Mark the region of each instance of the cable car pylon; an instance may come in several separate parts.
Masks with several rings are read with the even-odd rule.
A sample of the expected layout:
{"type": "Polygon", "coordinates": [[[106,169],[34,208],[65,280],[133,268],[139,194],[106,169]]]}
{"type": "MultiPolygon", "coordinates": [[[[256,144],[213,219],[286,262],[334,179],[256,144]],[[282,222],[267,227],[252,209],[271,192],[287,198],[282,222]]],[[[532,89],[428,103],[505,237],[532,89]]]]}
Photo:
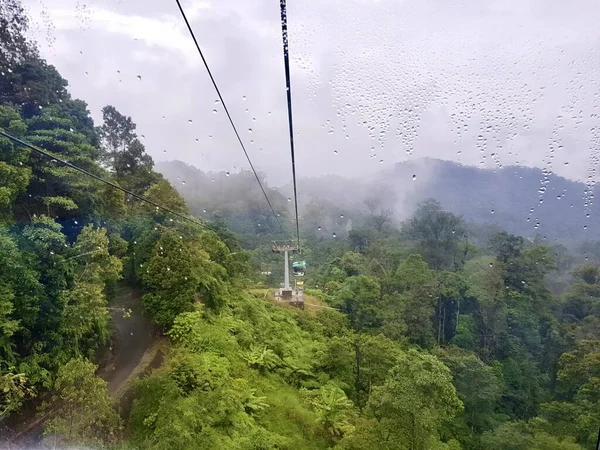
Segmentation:
{"type": "MultiPolygon", "coordinates": [[[[284,255],[284,281],[283,286],[280,291],[280,296],[283,301],[287,301],[298,306],[303,307],[304,302],[303,295],[303,289],[298,289],[297,286],[294,292],[290,285],[290,272],[289,263],[290,255],[299,251],[299,247],[291,241],[273,241],[272,250],[275,253],[279,253],[284,255]]],[[[300,265],[302,269],[301,272],[297,272],[296,267],[297,263],[294,263],[294,274],[297,276],[303,276],[305,265],[303,261],[300,265]]]]}

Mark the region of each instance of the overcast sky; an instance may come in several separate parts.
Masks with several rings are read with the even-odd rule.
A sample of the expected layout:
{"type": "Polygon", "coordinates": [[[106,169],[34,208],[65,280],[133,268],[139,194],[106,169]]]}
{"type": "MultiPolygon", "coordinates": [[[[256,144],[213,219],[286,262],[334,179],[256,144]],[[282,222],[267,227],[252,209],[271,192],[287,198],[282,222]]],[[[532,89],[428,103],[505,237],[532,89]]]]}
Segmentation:
{"type": "MultiPolygon", "coordinates": [[[[294,123],[296,134],[297,169],[300,176],[334,173],[349,176],[369,174],[405,159],[429,156],[492,168],[515,163],[544,167],[569,178],[587,179],[600,149],[600,2],[589,0],[290,0],[288,7],[294,123]]],[[[157,160],[179,159],[205,170],[238,170],[248,167],[200,59],[173,0],[24,0],[33,22],[33,32],[46,59],[69,81],[72,95],[86,101],[96,122],[100,124],[102,106],[110,103],[135,120],[148,152],[157,160]]],[[[278,0],[190,0],[182,1],[204,53],[256,167],[274,184],[286,184],[291,177],[279,8],[278,0]]]]}

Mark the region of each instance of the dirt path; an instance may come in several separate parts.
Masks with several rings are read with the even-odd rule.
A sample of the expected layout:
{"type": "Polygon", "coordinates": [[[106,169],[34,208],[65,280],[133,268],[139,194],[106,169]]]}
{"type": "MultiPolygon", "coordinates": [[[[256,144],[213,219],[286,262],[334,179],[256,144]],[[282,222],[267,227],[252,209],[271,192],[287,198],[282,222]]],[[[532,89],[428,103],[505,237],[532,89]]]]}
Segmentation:
{"type": "MultiPolygon", "coordinates": [[[[129,286],[123,284],[118,286],[116,298],[110,308],[114,331],[113,344],[98,375],[107,382],[109,393],[117,399],[124,389],[130,376],[134,373],[142,361],[144,356],[158,339],[155,333],[151,321],[142,315],[141,298],[139,291],[129,286]]],[[[45,420],[52,415],[52,411],[44,417],[40,417],[35,414],[35,405],[24,410],[21,416],[13,418],[8,426],[0,428],[0,449],[8,449],[13,450],[43,448],[40,444],[45,420]]]]}
{"type": "Polygon", "coordinates": [[[134,371],[141,361],[145,353],[152,345],[155,340],[155,336],[150,320],[142,315],[141,300],[139,292],[126,285],[120,285],[117,289],[117,298],[111,308],[111,314],[115,330],[113,356],[109,363],[99,372],[99,376],[107,381],[109,393],[114,396],[134,371]]]}

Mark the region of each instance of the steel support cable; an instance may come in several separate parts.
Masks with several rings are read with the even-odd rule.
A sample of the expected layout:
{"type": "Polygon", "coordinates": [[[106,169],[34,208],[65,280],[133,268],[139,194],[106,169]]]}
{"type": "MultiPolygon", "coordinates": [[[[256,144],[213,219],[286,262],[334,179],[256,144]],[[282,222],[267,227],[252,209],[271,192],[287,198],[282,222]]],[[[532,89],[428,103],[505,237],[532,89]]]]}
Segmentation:
{"type": "MultiPolygon", "coordinates": [[[[12,141],[32,150],[50,159],[75,170],[98,181],[103,183],[141,201],[149,204],[155,207],[200,227],[214,232],[218,234],[218,230],[215,229],[206,224],[201,222],[195,218],[180,213],[170,209],[155,202],[132,192],[112,182],[90,172],[71,163],[56,156],[49,152],[0,130],[0,136],[4,136],[12,141]]],[[[239,239],[232,236],[232,239],[249,247],[249,244],[239,239]]]]}
{"type": "Polygon", "coordinates": [[[288,42],[287,15],[286,4],[286,0],[280,0],[281,19],[284,61],[286,84],[289,135],[291,156],[292,174],[294,197],[295,216],[297,237],[297,241],[298,249],[300,249],[299,221],[297,191],[294,140],[292,109],[291,85],[289,59],[288,42]]]}
{"type": "Polygon", "coordinates": [[[251,160],[243,142],[230,114],[216,82],[214,78],[198,42],[180,2],[180,0],[175,0],[189,32],[206,69],[225,112],[234,131],[238,141],[243,151],[250,166],[273,215],[275,218],[284,235],[288,235],[287,234],[280,221],[278,216],[275,211],[251,160]]]}

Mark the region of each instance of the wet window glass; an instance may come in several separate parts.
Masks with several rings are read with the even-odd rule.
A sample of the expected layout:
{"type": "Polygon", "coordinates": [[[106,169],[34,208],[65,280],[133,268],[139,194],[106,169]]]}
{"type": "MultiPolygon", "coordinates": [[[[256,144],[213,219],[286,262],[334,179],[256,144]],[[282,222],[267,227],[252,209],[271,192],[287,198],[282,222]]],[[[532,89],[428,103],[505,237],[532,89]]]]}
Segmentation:
{"type": "Polygon", "coordinates": [[[600,446],[600,212],[596,203],[600,141],[600,6],[593,1],[491,0],[169,0],[0,0],[0,447],[11,448],[220,449],[583,450],[600,446]]]}

